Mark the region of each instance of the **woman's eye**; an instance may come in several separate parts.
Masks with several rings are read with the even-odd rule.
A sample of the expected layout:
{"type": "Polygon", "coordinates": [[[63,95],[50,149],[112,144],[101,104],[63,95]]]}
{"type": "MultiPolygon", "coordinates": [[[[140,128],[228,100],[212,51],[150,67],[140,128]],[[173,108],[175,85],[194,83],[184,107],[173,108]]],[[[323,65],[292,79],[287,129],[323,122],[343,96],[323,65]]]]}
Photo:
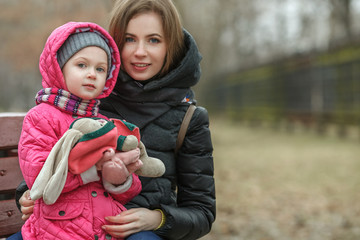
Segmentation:
{"type": "Polygon", "coordinates": [[[155,38],[151,38],[150,41],[152,43],[159,43],[160,42],[159,39],[155,38]]]}
{"type": "Polygon", "coordinates": [[[135,40],[131,37],[126,37],[125,40],[125,42],[134,42],[135,40]]]}

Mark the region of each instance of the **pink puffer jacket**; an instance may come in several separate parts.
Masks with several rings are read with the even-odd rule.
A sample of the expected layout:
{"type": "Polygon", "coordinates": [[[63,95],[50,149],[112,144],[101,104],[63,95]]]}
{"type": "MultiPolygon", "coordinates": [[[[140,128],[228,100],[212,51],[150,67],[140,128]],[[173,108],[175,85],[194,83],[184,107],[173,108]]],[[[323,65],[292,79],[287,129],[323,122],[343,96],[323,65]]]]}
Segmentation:
{"type": "MultiPolygon", "coordinates": [[[[123,205],[137,195],[141,190],[141,184],[136,174],[132,176],[133,180],[130,189],[121,194],[111,194],[105,190],[101,181],[95,181],[85,184],[80,176],[68,173],[66,183],[61,195],[53,205],[46,205],[41,198],[35,202],[34,212],[24,225],[22,229],[23,239],[112,239],[101,229],[102,225],[107,224],[103,217],[116,215],[125,210],[123,205]]],[[[19,144],[19,156],[20,166],[25,180],[30,189],[42,167],[53,146],[69,128],[71,123],[78,117],[63,111],[47,103],[41,103],[30,110],[25,117],[19,144]]],[[[113,54],[113,70],[108,79],[104,91],[98,98],[107,97],[111,92],[115,84],[120,64],[120,59],[116,45],[107,32],[97,25],[90,23],[76,23],[72,22],[62,26],[54,31],[47,40],[44,50],[40,57],[40,71],[43,78],[42,83],[44,88],[55,87],[62,89],[66,89],[62,73],[56,59],[56,53],[68,36],[80,29],[91,29],[97,31],[107,38],[111,47],[116,50],[113,54]]],[[[107,118],[99,114],[98,117],[107,118]]]]}

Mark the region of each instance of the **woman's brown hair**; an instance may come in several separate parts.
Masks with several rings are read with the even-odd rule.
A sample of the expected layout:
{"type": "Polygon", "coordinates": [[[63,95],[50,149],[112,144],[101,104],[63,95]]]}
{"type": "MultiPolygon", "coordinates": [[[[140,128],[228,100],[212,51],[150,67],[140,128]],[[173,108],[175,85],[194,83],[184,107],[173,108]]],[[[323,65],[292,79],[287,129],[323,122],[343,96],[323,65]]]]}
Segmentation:
{"type": "Polygon", "coordinates": [[[161,17],[165,36],[164,35],[167,47],[167,52],[163,67],[159,74],[162,76],[169,72],[172,66],[178,63],[183,56],[185,50],[183,30],[178,12],[175,6],[171,0],[116,0],[113,9],[110,15],[109,33],[114,39],[117,44],[120,51],[122,50],[125,42],[125,32],[129,22],[135,15],[148,12],[155,12],[161,17]]]}

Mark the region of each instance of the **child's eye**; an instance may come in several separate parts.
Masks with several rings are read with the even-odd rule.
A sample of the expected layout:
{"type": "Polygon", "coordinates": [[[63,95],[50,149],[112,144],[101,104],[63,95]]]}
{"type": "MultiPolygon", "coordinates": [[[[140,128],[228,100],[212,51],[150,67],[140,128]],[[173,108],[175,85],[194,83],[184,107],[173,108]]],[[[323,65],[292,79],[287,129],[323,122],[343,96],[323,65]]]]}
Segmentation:
{"type": "Polygon", "coordinates": [[[77,67],[84,68],[87,66],[83,63],[78,63],[77,65],[79,66],[77,67]]]}
{"type": "Polygon", "coordinates": [[[105,72],[105,68],[101,67],[99,67],[95,69],[99,72],[105,72]]]}

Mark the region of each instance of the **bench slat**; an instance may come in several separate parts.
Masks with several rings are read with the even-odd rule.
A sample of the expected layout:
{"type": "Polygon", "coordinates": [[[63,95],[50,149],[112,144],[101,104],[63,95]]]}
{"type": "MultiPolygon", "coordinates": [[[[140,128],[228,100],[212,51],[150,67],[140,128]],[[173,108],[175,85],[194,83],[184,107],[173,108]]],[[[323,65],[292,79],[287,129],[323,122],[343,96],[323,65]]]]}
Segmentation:
{"type": "Polygon", "coordinates": [[[19,231],[24,222],[21,218],[22,214],[16,206],[15,198],[15,191],[18,185],[23,179],[19,164],[17,153],[17,147],[21,132],[24,117],[26,113],[0,113],[0,238],[7,237],[19,231]]]}
{"type": "Polygon", "coordinates": [[[0,116],[0,149],[5,149],[13,147],[17,147],[21,132],[23,120],[25,115],[25,113],[13,114],[9,114],[5,115],[5,113],[1,113],[0,116]]]}
{"type": "Polygon", "coordinates": [[[15,200],[13,199],[9,199],[11,200],[2,200],[0,206],[0,237],[5,237],[10,235],[16,232],[20,231],[21,227],[22,226],[24,222],[21,218],[22,215],[16,206],[15,200]]]}
{"type": "Polygon", "coordinates": [[[23,179],[22,173],[19,166],[18,157],[7,157],[3,158],[0,158],[0,193],[8,192],[9,191],[14,192],[14,190],[19,184],[23,179]]]}

